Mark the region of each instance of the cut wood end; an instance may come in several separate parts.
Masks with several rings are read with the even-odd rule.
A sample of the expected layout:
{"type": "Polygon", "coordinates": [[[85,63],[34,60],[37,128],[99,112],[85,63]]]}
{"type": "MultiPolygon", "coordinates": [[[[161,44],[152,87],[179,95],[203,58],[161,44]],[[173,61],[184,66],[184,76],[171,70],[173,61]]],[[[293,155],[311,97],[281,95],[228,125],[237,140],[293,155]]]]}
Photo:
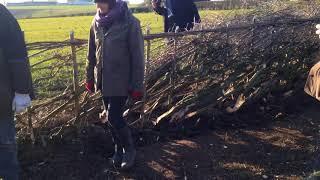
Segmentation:
{"type": "Polygon", "coordinates": [[[243,94],[239,95],[239,96],[234,106],[235,107],[227,107],[226,110],[228,113],[233,113],[238,111],[242,106],[245,102],[245,96],[243,94]]]}
{"type": "Polygon", "coordinates": [[[156,123],[157,124],[165,118],[167,117],[172,113],[173,113],[176,108],[177,107],[172,107],[170,110],[163,114],[159,117],[157,118],[156,123]]]}
{"type": "Polygon", "coordinates": [[[102,123],[106,123],[108,120],[108,113],[105,109],[103,112],[99,114],[99,118],[102,123]]]}

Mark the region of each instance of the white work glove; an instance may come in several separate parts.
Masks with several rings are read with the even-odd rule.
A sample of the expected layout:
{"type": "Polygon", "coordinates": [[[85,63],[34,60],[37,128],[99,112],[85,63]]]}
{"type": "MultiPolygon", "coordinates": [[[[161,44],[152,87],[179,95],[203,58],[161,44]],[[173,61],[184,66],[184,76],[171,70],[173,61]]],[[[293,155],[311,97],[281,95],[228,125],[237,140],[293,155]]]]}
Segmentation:
{"type": "Polygon", "coordinates": [[[318,34],[320,39],[320,24],[317,24],[316,27],[317,31],[316,32],[317,36],[318,34]]]}
{"type": "Polygon", "coordinates": [[[31,99],[29,95],[30,94],[23,94],[15,93],[15,96],[13,100],[12,106],[12,110],[17,113],[20,113],[24,111],[30,106],[31,106],[31,99]]]}

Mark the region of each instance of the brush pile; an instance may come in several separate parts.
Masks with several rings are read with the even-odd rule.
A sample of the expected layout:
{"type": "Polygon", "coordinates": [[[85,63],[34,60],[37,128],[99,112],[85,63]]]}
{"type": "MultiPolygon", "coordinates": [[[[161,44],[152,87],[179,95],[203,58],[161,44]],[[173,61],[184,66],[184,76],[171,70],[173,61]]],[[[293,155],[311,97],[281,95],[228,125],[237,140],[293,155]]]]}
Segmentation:
{"type": "Polygon", "coordinates": [[[214,32],[177,39],[176,48],[172,43],[162,56],[153,59],[147,79],[147,100],[145,112],[148,120],[157,126],[170,125],[184,128],[189,127],[194,128],[211,125],[227,125],[257,123],[257,116],[265,117],[269,120],[275,119],[284,115],[283,102],[298,93],[302,93],[307,73],[314,62],[315,54],[319,48],[319,40],[315,32],[315,26],[319,21],[319,4],[285,4],[275,1],[254,11],[214,25],[205,24],[209,27],[215,26],[214,32]]]}

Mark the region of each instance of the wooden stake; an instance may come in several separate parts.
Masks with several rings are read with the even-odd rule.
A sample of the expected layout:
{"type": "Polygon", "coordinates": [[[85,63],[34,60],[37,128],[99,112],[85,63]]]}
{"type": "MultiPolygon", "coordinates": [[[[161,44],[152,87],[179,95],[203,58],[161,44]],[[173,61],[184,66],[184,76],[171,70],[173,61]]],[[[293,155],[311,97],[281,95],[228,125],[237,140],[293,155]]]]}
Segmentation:
{"type": "Polygon", "coordinates": [[[27,116],[29,129],[30,135],[31,141],[32,139],[32,144],[35,144],[35,137],[34,130],[32,122],[32,113],[33,113],[31,108],[29,108],[31,107],[27,108],[27,116]]]}
{"type": "MultiPolygon", "coordinates": [[[[175,36],[173,39],[174,52],[173,50],[173,61],[172,66],[170,79],[170,83],[172,87],[168,98],[168,103],[169,107],[171,105],[173,100],[172,95],[173,97],[173,90],[174,92],[176,81],[175,83],[176,75],[176,66],[177,64],[176,59],[177,43],[177,39],[175,36]]],[[[175,31],[175,33],[178,33],[179,29],[177,28],[175,31]]]]}
{"type": "Polygon", "coordinates": [[[76,56],[76,48],[75,44],[74,31],[71,31],[70,35],[71,51],[71,57],[73,65],[73,82],[75,98],[75,111],[76,121],[78,121],[79,111],[80,111],[79,100],[79,83],[78,76],[79,78],[78,66],[76,56]]]}
{"type": "Polygon", "coordinates": [[[253,17],[252,22],[253,26],[252,27],[252,35],[251,33],[252,39],[250,47],[251,45],[251,52],[253,52],[254,46],[254,39],[256,32],[255,33],[256,29],[256,25],[255,27],[256,21],[256,17],[253,17]]]}
{"type": "MultiPolygon", "coordinates": [[[[145,123],[147,119],[146,120],[145,108],[146,110],[145,103],[146,105],[147,91],[147,84],[146,79],[150,63],[151,44],[151,40],[147,40],[147,46],[146,57],[145,62],[146,60],[145,72],[144,85],[144,89],[143,104],[142,111],[141,115],[143,120],[142,121],[141,127],[142,125],[142,128],[145,123]]],[[[150,33],[150,27],[148,24],[146,31],[146,35],[149,35],[150,33]]]]}
{"type": "MultiPolygon", "coordinates": [[[[31,140],[33,145],[35,144],[35,135],[33,126],[32,121],[32,115],[33,111],[30,106],[29,108],[28,106],[27,110],[27,114],[28,126],[31,140]]],[[[25,40],[25,32],[23,30],[21,31],[23,38],[24,42],[25,40]]]]}

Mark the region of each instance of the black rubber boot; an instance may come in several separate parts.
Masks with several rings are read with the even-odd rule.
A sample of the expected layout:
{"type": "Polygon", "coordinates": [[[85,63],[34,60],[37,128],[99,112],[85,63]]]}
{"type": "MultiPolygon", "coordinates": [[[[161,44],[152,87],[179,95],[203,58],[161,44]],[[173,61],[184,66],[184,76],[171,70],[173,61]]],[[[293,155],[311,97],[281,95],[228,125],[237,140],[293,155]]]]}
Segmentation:
{"type": "Polygon", "coordinates": [[[119,134],[120,140],[123,144],[123,150],[124,148],[123,155],[121,166],[121,169],[124,170],[130,169],[134,164],[135,163],[136,151],[133,140],[131,131],[129,127],[127,126],[119,130],[119,134]]]}
{"type": "Polygon", "coordinates": [[[111,129],[112,137],[114,144],[114,154],[110,160],[110,163],[117,168],[121,168],[121,165],[123,157],[123,147],[118,134],[113,128],[109,128],[111,129]]]}

